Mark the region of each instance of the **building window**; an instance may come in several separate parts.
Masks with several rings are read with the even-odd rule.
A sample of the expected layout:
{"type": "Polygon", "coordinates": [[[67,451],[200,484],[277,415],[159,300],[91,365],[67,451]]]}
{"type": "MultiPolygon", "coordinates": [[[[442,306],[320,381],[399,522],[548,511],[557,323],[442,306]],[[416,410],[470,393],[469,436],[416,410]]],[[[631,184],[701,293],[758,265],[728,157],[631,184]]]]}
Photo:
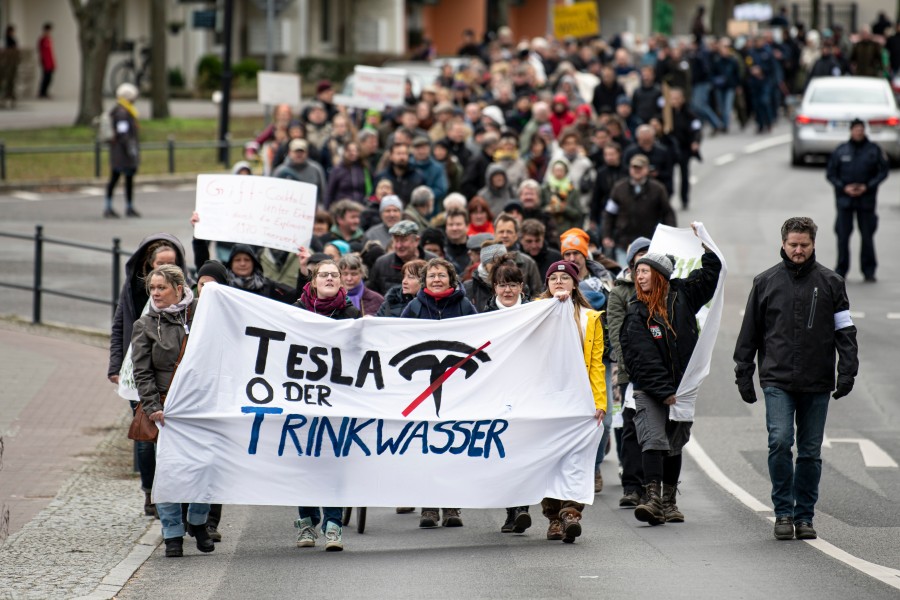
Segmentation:
{"type": "Polygon", "coordinates": [[[320,9],[320,41],[324,44],[330,44],[332,40],[332,18],[331,11],[333,3],[328,0],[321,0],[320,9]]]}

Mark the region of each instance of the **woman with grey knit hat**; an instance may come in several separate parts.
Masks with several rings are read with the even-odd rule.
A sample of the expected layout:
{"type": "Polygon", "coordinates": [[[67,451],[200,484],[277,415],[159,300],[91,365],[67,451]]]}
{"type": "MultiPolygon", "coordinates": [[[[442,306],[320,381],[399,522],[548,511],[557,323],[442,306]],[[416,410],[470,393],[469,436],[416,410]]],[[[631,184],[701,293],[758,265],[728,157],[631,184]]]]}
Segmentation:
{"type": "Polygon", "coordinates": [[[684,522],[684,516],[674,504],[681,467],[681,450],[690,438],[691,422],[670,421],[668,408],[676,403],[676,392],[699,337],[696,314],[713,297],[722,265],[717,255],[704,245],[701,267],[686,278],[670,280],[674,267],[674,258],[650,251],[635,262],[635,293],[630,300],[620,335],[622,357],[634,389],[635,412],[634,419],[641,451],[646,500],[635,508],[635,517],[640,521],[655,525],[671,522],[684,522]]]}

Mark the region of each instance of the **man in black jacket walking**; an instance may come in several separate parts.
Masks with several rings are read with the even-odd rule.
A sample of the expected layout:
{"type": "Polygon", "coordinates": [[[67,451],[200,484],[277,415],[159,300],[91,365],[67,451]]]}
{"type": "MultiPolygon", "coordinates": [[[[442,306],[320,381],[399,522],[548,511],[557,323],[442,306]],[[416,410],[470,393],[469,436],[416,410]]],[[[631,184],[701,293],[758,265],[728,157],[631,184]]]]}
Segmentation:
{"type": "Polygon", "coordinates": [[[851,135],[850,140],[839,146],[830,156],[827,168],[827,179],[834,186],[837,205],[837,215],[835,229],[838,240],[838,259],[835,271],[842,277],[846,277],[850,265],[849,240],[853,230],[853,219],[855,214],[861,235],[861,268],[866,282],[874,282],[877,265],[874,243],[874,234],[877,228],[876,197],[878,186],[888,177],[889,167],[882,149],[867,138],[863,121],[855,118],[850,125],[851,135]]]}
{"type": "Polygon", "coordinates": [[[817,538],[812,524],[821,473],[821,452],[830,394],[834,390],[833,398],[838,399],[849,394],[853,387],[858,368],[856,329],[850,316],[848,299],[843,278],[815,261],[816,224],[808,217],[789,218],[782,226],[782,262],[757,276],[754,280],[734,354],[736,382],[743,401],[753,404],[757,399],[753,381],[756,360],[759,364],[759,379],[765,396],[768,437],[768,466],[772,487],[772,500],[776,518],[774,534],[778,540],[817,538]],[[792,461],[795,419],[797,450],[796,465],[792,461]],[[835,359],[838,355],[838,376],[835,390],[835,359]]]}

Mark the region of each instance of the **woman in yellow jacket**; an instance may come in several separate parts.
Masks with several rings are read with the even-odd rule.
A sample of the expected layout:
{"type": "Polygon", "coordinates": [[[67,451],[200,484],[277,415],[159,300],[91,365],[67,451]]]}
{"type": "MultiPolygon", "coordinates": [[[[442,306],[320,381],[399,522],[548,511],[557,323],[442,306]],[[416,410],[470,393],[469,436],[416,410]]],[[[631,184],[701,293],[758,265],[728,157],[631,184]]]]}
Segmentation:
{"type": "MultiPolygon", "coordinates": [[[[600,426],[605,416],[607,408],[607,391],[604,365],[602,360],[604,348],[603,331],[601,320],[601,312],[593,310],[578,288],[578,266],[569,261],[557,261],[548,268],[545,278],[546,290],[540,298],[555,298],[561,302],[571,301],[575,307],[574,320],[583,344],[584,361],[590,382],[595,409],[594,417],[600,426]]],[[[547,540],[561,540],[565,543],[573,543],[581,533],[580,519],[584,504],[570,500],[545,498],[541,502],[543,514],[550,520],[547,536],[547,540]]]]}

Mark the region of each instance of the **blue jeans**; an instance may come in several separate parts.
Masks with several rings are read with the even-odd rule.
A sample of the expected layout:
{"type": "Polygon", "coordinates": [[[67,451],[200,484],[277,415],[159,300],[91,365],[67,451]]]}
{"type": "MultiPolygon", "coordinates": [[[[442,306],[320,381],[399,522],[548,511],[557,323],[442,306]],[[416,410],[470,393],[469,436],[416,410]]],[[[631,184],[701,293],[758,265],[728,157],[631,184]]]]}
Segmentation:
{"type": "Polygon", "coordinates": [[[734,104],[735,92],[735,88],[717,88],[715,91],[716,99],[723,123],[724,128],[726,129],[730,128],[732,109],[734,104]]]}
{"type": "MultiPolygon", "coordinates": [[[[181,503],[156,503],[156,507],[158,512],[162,527],[162,534],[164,539],[180,538],[184,536],[185,532],[185,528],[182,518],[182,507],[181,503]]],[[[200,503],[190,503],[188,507],[187,520],[191,525],[203,525],[205,526],[210,508],[210,504],[200,503]]]]}
{"type": "Polygon", "coordinates": [[[310,518],[314,527],[321,522],[323,531],[328,522],[333,522],[342,527],[343,507],[322,507],[320,513],[320,507],[298,507],[299,516],[301,519],[306,518],[310,518]],[[321,519],[324,512],[324,523],[321,519]]]}
{"type": "Polygon", "coordinates": [[[693,84],[692,93],[692,105],[699,118],[708,121],[711,126],[715,129],[722,129],[723,125],[721,120],[709,104],[709,99],[712,88],[712,84],[708,82],[701,82],[693,84]]]}
{"type": "Polygon", "coordinates": [[[768,466],[772,487],[771,496],[776,517],[788,516],[793,518],[795,522],[802,521],[812,522],[821,475],[821,450],[829,402],[829,393],[793,393],[774,387],[763,388],[766,405],[766,422],[768,433],[768,466]],[[792,449],[795,440],[794,425],[796,420],[797,459],[795,465],[792,459],[792,449]]]}
{"type": "MultiPolygon", "coordinates": [[[[138,470],[140,474],[142,491],[147,492],[151,492],[154,478],[156,465],[155,456],[155,443],[151,442],[141,442],[135,441],[134,445],[138,470]]],[[[132,413],[134,415],[138,402],[130,401],[132,413]]]]}
{"type": "Polygon", "coordinates": [[[600,466],[604,460],[606,453],[606,449],[612,429],[613,411],[613,388],[611,362],[605,359],[604,361],[607,395],[607,412],[603,422],[604,429],[596,457],[595,462],[595,470],[600,472],[600,466]]]}

